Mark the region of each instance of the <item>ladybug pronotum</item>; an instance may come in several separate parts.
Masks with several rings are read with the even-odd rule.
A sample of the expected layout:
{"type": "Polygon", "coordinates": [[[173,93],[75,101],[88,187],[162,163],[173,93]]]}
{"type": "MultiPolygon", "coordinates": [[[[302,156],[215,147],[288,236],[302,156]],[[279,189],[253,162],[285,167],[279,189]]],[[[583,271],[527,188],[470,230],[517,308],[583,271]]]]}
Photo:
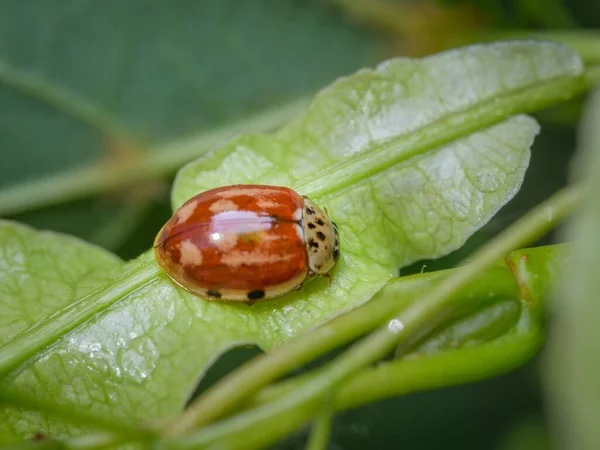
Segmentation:
{"type": "Polygon", "coordinates": [[[319,206],[286,187],[255,185],[233,185],[206,191],[190,199],[179,208],[158,234],[154,243],[156,259],[164,271],[175,283],[194,294],[210,300],[252,302],[276,297],[300,288],[306,279],[316,275],[330,275],[339,257],[339,238],[337,226],[319,206]]]}

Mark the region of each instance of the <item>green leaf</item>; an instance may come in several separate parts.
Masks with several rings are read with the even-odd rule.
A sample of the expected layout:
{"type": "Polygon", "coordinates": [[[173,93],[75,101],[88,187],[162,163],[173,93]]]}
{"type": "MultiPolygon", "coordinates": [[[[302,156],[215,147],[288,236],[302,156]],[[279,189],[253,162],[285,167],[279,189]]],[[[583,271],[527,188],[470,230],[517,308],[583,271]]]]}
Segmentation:
{"type": "Polygon", "coordinates": [[[581,124],[579,136],[579,147],[580,151],[575,178],[585,178],[585,190],[582,208],[570,223],[567,234],[573,241],[574,257],[564,261],[565,273],[555,306],[555,323],[550,335],[546,375],[550,395],[551,415],[555,437],[562,448],[573,448],[588,450],[600,448],[600,432],[598,428],[597,413],[600,397],[598,378],[600,374],[600,363],[598,323],[600,312],[598,293],[600,282],[598,275],[600,247],[598,232],[600,228],[600,204],[597,199],[600,185],[600,90],[596,89],[588,101],[581,124]]]}
{"type": "MultiPolygon", "coordinates": [[[[5,344],[15,337],[40,321],[46,319],[52,320],[52,314],[59,310],[72,304],[100,285],[114,278],[123,265],[117,257],[99,248],[78,239],[52,232],[40,232],[26,226],[8,221],[0,221],[0,344],[5,344]]],[[[0,433],[12,433],[30,435],[37,431],[36,426],[29,427],[28,415],[18,410],[0,408],[0,433]],[[20,421],[20,427],[15,425],[20,421]]],[[[0,401],[11,391],[5,386],[0,391],[0,401]]],[[[39,415],[34,414],[33,425],[40,420],[39,415]]]]}
{"type": "Polygon", "coordinates": [[[122,264],[118,258],[103,250],[75,238],[51,232],[41,232],[13,222],[0,220],[0,344],[4,344],[15,336],[58,309],[69,305],[86,294],[99,285],[114,278],[122,264]]]}
{"type": "MultiPolygon", "coordinates": [[[[180,290],[159,270],[151,251],[120,268],[118,277],[88,294],[71,308],[57,309],[51,318],[24,331],[0,349],[0,373],[11,370],[0,386],[0,392],[10,392],[13,399],[33,397],[43,411],[70,406],[104,418],[142,420],[171,417],[180,410],[209,364],[226,349],[244,343],[254,343],[266,350],[370,299],[402,265],[420,258],[440,256],[458,247],[512,197],[521,184],[537,124],[527,116],[507,117],[567,96],[578,88],[582,62],[568,48],[548,43],[519,42],[466,48],[420,60],[398,59],[385,64],[374,71],[365,70],[343,79],[321,93],[307,113],[273,136],[253,135],[237,139],[180,171],[173,193],[175,207],[199,191],[224,184],[246,182],[288,184],[329,207],[342,232],[342,260],[330,286],[325,279],[311,281],[300,291],[273,302],[259,303],[253,306],[206,302],[180,290]]],[[[41,428],[55,435],[77,433],[72,423],[9,410],[4,424],[22,436],[41,428]]],[[[5,263],[8,268],[24,257],[19,252],[5,263]]]]}
{"type": "Polygon", "coordinates": [[[253,135],[241,137],[183,168],[177,176],[172,196],[174,209],[199,192],[222,185],[241,183],[281,184],[293,187],[327,207],[341,230],[342,257],[331,286],[322,281],[310,284],[301,292],[289,297],[299,309],[317,308],[337,311],[362,304],[381,285],[376,282],[390,277],[400,267],[420,259],[440,257],[461,246],[469,236],[488,221],[519,189],[529,160],[529,148],[538,129],[534,119],[518,116],[489,128],[477,109],[492,100],[501,108],[500,98],[559,76],[578,75],[583,68],[580,59],[566,47],[548,43],[520,42],[476,46],[415,60],[400,58],[340,80],[319,95],[306,113],[273,135],[253,135]],[[465,132],[455,141],[456,129],[439,125],[450,119],[468,123],[469,127],[486,129],[475,133],[465,132]]]}

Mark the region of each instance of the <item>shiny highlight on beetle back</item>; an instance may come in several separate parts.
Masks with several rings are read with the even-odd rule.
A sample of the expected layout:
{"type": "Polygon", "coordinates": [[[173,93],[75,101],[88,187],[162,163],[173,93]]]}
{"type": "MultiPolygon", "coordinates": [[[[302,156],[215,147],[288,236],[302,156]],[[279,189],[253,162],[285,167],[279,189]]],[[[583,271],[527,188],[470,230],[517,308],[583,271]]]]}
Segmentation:
{"type": "Polygon", "coordinates": [[[315,274],[326,274],[335,266],[334,248],[339,245],[337,231],[325,212],[309,200],[301,197],[291,189],[283,187],[254,185],[236,185],[215,189],[199,194],[182,205],[157,235],[154,248],[157,260],[167,275],[180,286],[197,295],[211,300],[252,302],[277,297],[300,287],[306,278],[315,274]],[[314,229],[307,229],[307,223],[314,224],[314,229]],[[307,211],[314,211],[309,220],[307,211]],[[318,242],[318,247],[308,242],[318,242]]]}

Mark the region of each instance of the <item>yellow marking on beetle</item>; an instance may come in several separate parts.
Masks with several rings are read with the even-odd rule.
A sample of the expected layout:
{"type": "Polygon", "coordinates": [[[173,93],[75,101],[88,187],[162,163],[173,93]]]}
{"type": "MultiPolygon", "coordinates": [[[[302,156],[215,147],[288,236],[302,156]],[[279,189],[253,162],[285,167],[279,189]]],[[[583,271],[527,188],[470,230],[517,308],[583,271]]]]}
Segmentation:
{"type": "Polygon", "coordinates": [[[182,266],[198,266],[202,264],[203,260],[203,256],[201,250],[189,239],[183,241],[179,244],[180,258],[180,262],[182,266]]]}
{"type": "Polygon", "coordinates": [[[303,207],[296,209],[294,213],[293,214],[293,220],[298,221],[300,221],[303,217],[303,207]]]}
{"type": "Polygon", "coordinates": [[[193,201],[188,204],[180,208],[177,212],[177,224],[186,222],[190,217],[191,217],[195,210],[197,206],[197,201],[193,201]]]}
{"type": "Polygon", "coordinates": [[[238,242],[238,235],[235,233],[227,233],[215,232],[210,234],[210,242],[220,251],[224,253],[228,252],[236,247],[238,242]]]}
{"type": "Polygon", "coordinates": [[[258,246],[250,252],[244,251],[231,251],[223,255],[221,259],[221,262],[227,265],[235,268],[245,264],[246,265],[256,265],[274,263],[283,262],[295,257],[295,255],[288,255],[274,254],[265,249],[258,246]]]}
{"type": "Polygon", "coordinates": [[[265,188],[238,188],[232,187],[216,194],[222,198],[228,198],[240,196],[245,196],[256,197],[258,198],[265,195],[265,188]]]}
{"type": "Polygon", "coordinates": [[[258,207],[263,209],[274,208],[278,206],[280,206],[281,205],[277,203],[264,197],[259,197],[257,201],[257,205],[258,207]]]}
{"type": "MultiPolygon", "coordinates": [[[[265,233],[266,232],[262,231],[257,232],[240,234],[239,238],[242,242],[256,244],[262,241],[265,242],[265,241],[274,240],[274,239],[270,237],[265,239],[266,236],[270,236],[273,234],[265,233]]],[[[278,236],[274,236],[274,238],[278,239],[278,236]]]]}
{"type": "Polygon", "coordinates": [[[224,199],[220,199],[212,204],[209,209],[210,211],[214,213],[218,213],[228,211],[236,211],[238,210],[238,206],[232,201],[224,199]]]}
{"type": "Polygon", "coordinates": [[[294,227],[296,231],[298,237],[303,243],[305,238],[303,228],[298,224],[294,224],[294,227]]]}

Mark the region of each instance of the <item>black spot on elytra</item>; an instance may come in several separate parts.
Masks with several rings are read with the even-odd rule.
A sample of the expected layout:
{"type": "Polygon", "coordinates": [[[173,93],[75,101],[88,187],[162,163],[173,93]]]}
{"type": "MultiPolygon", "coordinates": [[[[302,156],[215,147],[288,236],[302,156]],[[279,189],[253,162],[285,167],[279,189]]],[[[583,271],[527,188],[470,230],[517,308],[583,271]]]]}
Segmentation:
{"type": "Polygon", "coordinates": [[[324,223],[323,219],[319,217],[315,221],[318,225],[323,226],[324,224],[324,223]]]}
{"type": "Polygon", "coordinates": [[[338,227],[336,223],[332,221],[333,227],[334,227],[336,231],[338,231],[338,227]]]}
{"type": "Polygon", "coordinates": [[[339,241],[336,237],[335,243],[335,247],[339,247],[339,241]]]}
{"type": "Polygon", "coordinates": [[[323,232],[319,231],[316,234],[319,239],[319,240],[324,241],[326,238],[325,234],[323,232]]]}
{"type": "Polygon", "coordinates": [[[221,298],[222,296],[223,295],[219,292],[215,290],[208,290],[206,295],[217,298],[221,298]]]}
{"type": "Polygon", "coordinates": [[[256,290],[250,291],[247,295],[248,299],[251,300],[257,300],[262,298],[265,296],[265,292],[266,291],[258,289],[260,290],[256,290]]]}
{"type": "Polygon", "coordinates": [[[310,248],[315,247],[313,248],[318,248],[319,246],[319,245],[313,238],[309,238],[308,243],[310,248]]]}
{"type": "Polygon", "coordinates": [[[340,253],[339,249],[335,248],[337,249],[334,249],[333,253],[333,257],[334,261],[336,261],[337,262],[339,258],[340,254],[340,253]]]}
{"type": "Polygon", "coordinates": [[[313,229],[317,226],[313,223],[308,223],[308,227],[309,229],[313,229]]]}
{"type": "Polygon", "coordinates": [[[316,214],[316,211],[313,209],[309,207],[306,208],[306,212],[308,215],[312,215],[316,214]]]}

